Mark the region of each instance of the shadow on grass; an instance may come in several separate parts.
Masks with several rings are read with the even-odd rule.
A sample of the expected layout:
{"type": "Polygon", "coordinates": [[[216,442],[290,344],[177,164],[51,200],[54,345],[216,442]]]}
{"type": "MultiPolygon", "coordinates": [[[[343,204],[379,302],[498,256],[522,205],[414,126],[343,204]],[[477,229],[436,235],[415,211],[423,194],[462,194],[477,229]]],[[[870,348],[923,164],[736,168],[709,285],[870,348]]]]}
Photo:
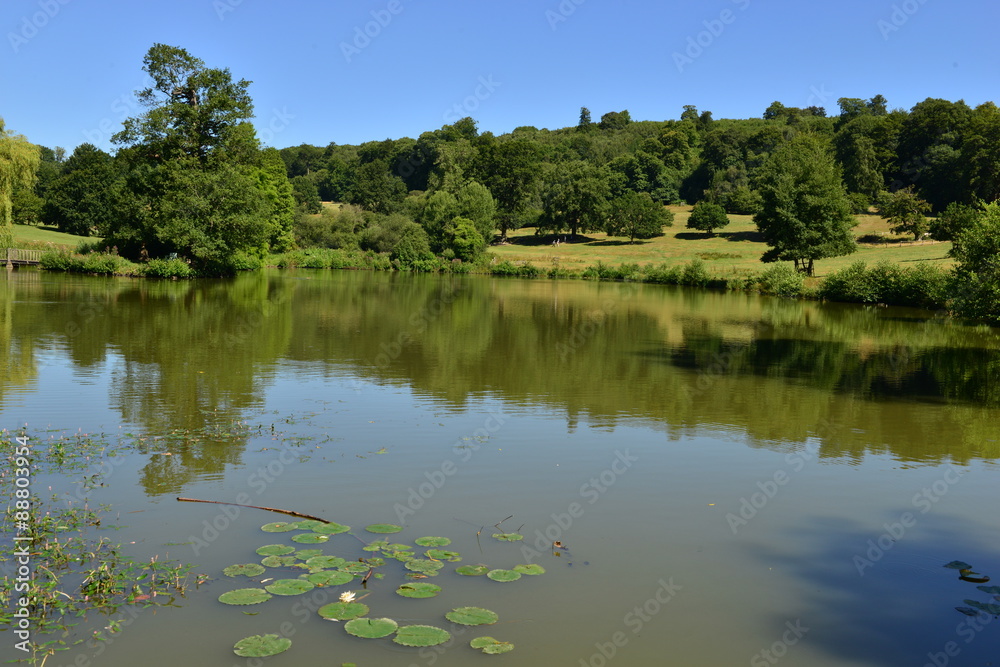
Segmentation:
{"type": "Polygon", "coordinates": [[[740,231],[738,232],[731,232],[727,233],[723,232],[718,234],[719,237],[732,242],[738,242],[747,241],[759,243],[764,243],[763,235],[757,231],[740,231]]]}
{"type": "Polygon", "coordinates": [[[720,234],[713,236],[703,232],[679,232],[674,235],[674,237],[679,240],[704,240],[717,237],[723,236],[720,234]]]}
{"type": "Polygon", "coordinates": [[[594,241],[588,244],[593,247],[618,246],[638,246],[648,244],[650,240],[638,239],[631,243],[628,239],[607,239],[600,241],[594,241]]]}
{"type": "Polygon", "coordinates": [[[508,238],[509,245],[529,247],[558,245],[569,244],[584,244],[594,242],[593,238],[583,235],[578,235],[572,238],[569,234],[557,235],[548,234],[546,235],[530,235],[511,237],[508,238]],[[554,241],[560,241],[556,245],[554,241]]]}

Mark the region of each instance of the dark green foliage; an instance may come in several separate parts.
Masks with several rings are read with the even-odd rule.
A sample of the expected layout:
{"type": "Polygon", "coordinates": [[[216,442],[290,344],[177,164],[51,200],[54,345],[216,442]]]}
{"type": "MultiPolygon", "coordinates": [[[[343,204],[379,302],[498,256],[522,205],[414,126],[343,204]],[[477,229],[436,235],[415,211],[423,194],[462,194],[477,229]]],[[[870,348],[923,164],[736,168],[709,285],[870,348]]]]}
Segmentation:
{"type": "Polygon", "coordinates": [[[630,113],[626,110],[619,112],[609,112],[603,115],[599,124],[600,130],[621,130],[626,128],[631,122],[630,113]]]}
{"type": "Polygon", "coordinates": [[[723,207],[714,203],[705,201],[697,203],[691,213],[685,227],[706,232],[710,236],[714,236],[714,230],[727,226],[730,222],[723,207]]]}
{"type": "Polygon", "coordinates": [[[966,229],[972,226],[982,213],[977,207],[952,201],[938,217],[930,222],[929,229],[933,238],[940,241],[954,240],[966,229]]]}
{"type": "Polygon", "coordinates": [[[1000,203],[995,202],[985,206],[984,213],[954,239],[951,254],[958,262],[955,272],[956,279],[953,291],[953,310],[963,316],[996,323],[1000,322],[1000,203]]]}
{"type": "Polygon", "coordinates": [[[825,279],[819,288],[819,297],[833,301],[918,307],[927,308],[939,308],[943,306],[949,286],[948,274],[941,269],[924,265],[913,268],[904,268],[884,260],[870,267],[859,261],[840,271],[834,272],[825,279]]]}
{"type": "Polygon", "coordinates": [[[851,192],[846,195],[851,214],[860,215],[869,213],[871,205],[871,200],[869,196],[858,192],[851,192]]]}
{"type": "Polygon", "coordinates": [[[673,213],[652,199],[648,193],[637,193],[630,190],[610,202],[605,231],[611,236],[627,236],[633,244],[636,238],[644,239],[662,235],[664,226],[671,226],[673,221],[673,213]]]}
{"type": "Polygon", "coordinates": [[[831,155],[821,141],[808,135],[800,135],[778,149],[769,159],[762,172],[760,182],[762,205],[754,220],[770,249],[762,256],[762,261],[792,260],[797,269],[801,267],[812,276],[814,259],[853,253],[857,247],[849,229],[856,223],[850,213],[845,190],[831,155]]]}
{"type": "Polygon", "coordinates": [[[878,211],[881,216],[887,219],[893,232],[913,234],[915,240],[919,240],[924,235],[928,228],[928,222],[925,215],[931,208],[929,203],[921,199],[915,194],[912,186],[891,193],[883,193],[879,196],[877,204],[878,211]]]}
{"type": "Polygon", "coordinates": [[[762,294],[791,297],[800,296],[803,290],[805,280],[803,274],[786,263],[777,263],[761,273],[754,281],[757,287],[762,294]]]}
{"type": "Polygon", "coordinates": [[[109,228],[109,222],[116,214],[122,179],[114,165],[111,156],[86,142],[77,147],[65,164],[62,174],[50,185],[43,214],[46,221],[57,226],[60,231],[81,236],[105,236],[109,228]]]}
{"type": "Polygon", "coordinates": [[[322,208],[318,190],[313,179],[305,176],[297,176],[291,179],[291,183],[293,190],[293,194],[296,203],[300,209],[308,213],[319,213],[322,208]]]}
{"type": "Polygon", "coordinates": [[[299,212],[295,219],[294,231],[296,243],[301,247],[344,248],[358,248],[358,232],[366,226],[365,214],[360,208],[350,205],[345,205],[336,211],[325,209],[317,216],[299,212]]]}
{"type": "Polygon", "coordinates": [[[611,194],[608,172],[583,161],[574,161],[559,166],[547,174],[543,192],[543,212],[538,221],[539,232],[561,233],[566,232],[572,236],[604,228],[608,210],[608,200],[611,194]]]}
{"type": "Polygon", "coordinates": [[[760,209],[762,200],[759,193],[746,186],[741,185],[735,188],[726,198],[723,205],[726,213],[740,215],[755,215],[760,209]]]}

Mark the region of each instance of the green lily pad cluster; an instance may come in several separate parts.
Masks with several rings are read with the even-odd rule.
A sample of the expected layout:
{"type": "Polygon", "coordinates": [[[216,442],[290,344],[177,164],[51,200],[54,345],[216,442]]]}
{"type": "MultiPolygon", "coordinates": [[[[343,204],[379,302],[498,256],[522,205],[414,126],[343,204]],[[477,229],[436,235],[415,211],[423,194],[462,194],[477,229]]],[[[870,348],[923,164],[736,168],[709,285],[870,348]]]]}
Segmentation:
{"type": "MultiPolygon", "coordinates": [[[[442,586],[424,580],[439,575],[447,564],[462,561],[460,552],[444,549],[452,543],[448,537],[427,536],[418,538],[411,543],[391,542],[391,538],[375,539],[361,548],[369,556],[352,559],[326,553],[322,548],[299,548],[291,544],[267,544],[255,550],[261,562],[236,564],[223,569],[226,576],[256,578],[264,575],[268,568],[301,571],[297,577],[279,576],[259,580],[262,587],[245,587],[223,593],[218,600],[224,604],[242,606],[261,604],[276,596],[296,596],[318,588],[343,586],[359,581],[366,584],[370,578],[381,579],[385,573],[375,571],[393,560],[402,565],[398,573],[411,580],[398,585],[394,593],[412,599],[431,599],[442,593],[442,586]],[[425,549],[422,555],[416,551],[417,546],[425,549]]],[[[345,590],[339,600],[318,608],[317,614],[326,621],[341,622],[347,635],[367,639],[391,638],[397,645],[428,648],[448,641],[452,634],[441,628],[423,624],[401,626],[395,619],[369,617],[370,608],[345,590]]],[[[290,541],[298,545],[321,545],[336,535],[350,533],[350,526],[307,519],[302,521],[266,523],[261,530],[272,535],[287,533],[290,541]]],[[[540,575],[546,571],[539,565],[521,564],[509,569],[493,569],[484,564],[458,566],[454,571],[463,576],[485,576],[496,582],[512,582],[526,575],[540,575]]],[[[254,635],[235,644],[234,653],[244,657],[263,657],[287,651],[292,641],[277,635],[254,635]]],[[[471,626],[495,624],[500,618],[495,612],[479,607],[456,607],[443,616],[452,623],[471,626]]],[[[513,645],[487,636],[472,640],[471,646],[488,654],[504,653],[513,649],[513,645]]],[[[364,530],[377,535],[391,535],[402,531],[402,527],[394,524],[370,524],[364,530]]],[[[522,539],[517,533],[499,533],[493,536],[506,542],[522,539]]]]}

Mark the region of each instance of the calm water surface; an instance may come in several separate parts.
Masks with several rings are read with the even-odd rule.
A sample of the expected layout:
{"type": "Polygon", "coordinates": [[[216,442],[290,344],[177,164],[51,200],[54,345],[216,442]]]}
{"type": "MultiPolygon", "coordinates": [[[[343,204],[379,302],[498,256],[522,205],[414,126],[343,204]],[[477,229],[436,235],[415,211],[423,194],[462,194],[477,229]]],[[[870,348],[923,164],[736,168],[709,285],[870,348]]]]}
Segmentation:
{"type": "MultiPolygon", "coordinates": [[[[145,609],[107,644],[83,644],[50,659],[48,665],[252,665],[232,654],[232,645],[244,636],[280,632],[292,637],[294,647],[266,664],[471,665],[497,660],[512,665],[797,665],[810,666],[987,665],[1000,663],[1000,624],[956,612],[968,598],[986,603],[992,597],[941,566],[959,558],[1000,583],[1000,335],[921,312],[833,305],[651,286],[289,270],[212,282],[153,282],[52,275],[28,270],[6,274],[0,289],[0,348],[6,371],[0,385],[0,425],[26,429],[40,443],[55,430],[146,437],[114,464],[102,487],[88,492],[91,503],[111,503],[124,528],[111,534],[137,558],[168,557],[190,562],[214,578],[171,608],[145,609]],[[339,521],[368,542],[365,524],[404,523],[395,541],[446,535],[467,564],[541,563],[548,573],[504,584],[442,570],[440,597],[413,601],[393,594],[406,570],[391,561],[369,586],[371,615],[453,629],[453,645],[423,650],[355,638],[311,611],[349,587],[273,599],[251,609],[222,605],[217,596],[241,585],[220,573],[228,564],[258,561],[257,546],[290,539],[259,528],[281,516],[248,509],[229,519],[218,506],[177,502],[177,495],[287,508],[339,521]],[[443,612],[466,604],[487,607],[501,615],[498,625],[468,629],[444,621],[443,612]],[[484,634],[516,644],[505,657],[481,656],[467,641],[484,634]],[[498,543],[493,525],[510,516],[500,527],[525,534],[524,543],[498,543]]],[[[319,547],[347,558],[365,556],[360,540],[342,534],[319,547]]],[[[35,483],[68,493],[81,475],[40,474],[35,483]]],[[[77,639],[108,623],[96,615],[75,630],[77,639]]],[[[5,631],[0,658],[16,657],[5,631]]]]}

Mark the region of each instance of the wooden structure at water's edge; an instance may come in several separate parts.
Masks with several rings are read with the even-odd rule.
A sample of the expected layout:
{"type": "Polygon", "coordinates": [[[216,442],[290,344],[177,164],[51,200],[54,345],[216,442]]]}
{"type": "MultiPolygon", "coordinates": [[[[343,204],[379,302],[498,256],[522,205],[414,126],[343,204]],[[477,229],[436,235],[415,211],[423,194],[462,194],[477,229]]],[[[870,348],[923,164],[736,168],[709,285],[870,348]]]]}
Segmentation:
{"type": "Polygon", "coordinates": [[[26,265],[35,265],[39,264],[42,250],[33,250],[10,248],[6,248],[0,257],[5,263],[8,268],[15,266],[26,265]]]}

